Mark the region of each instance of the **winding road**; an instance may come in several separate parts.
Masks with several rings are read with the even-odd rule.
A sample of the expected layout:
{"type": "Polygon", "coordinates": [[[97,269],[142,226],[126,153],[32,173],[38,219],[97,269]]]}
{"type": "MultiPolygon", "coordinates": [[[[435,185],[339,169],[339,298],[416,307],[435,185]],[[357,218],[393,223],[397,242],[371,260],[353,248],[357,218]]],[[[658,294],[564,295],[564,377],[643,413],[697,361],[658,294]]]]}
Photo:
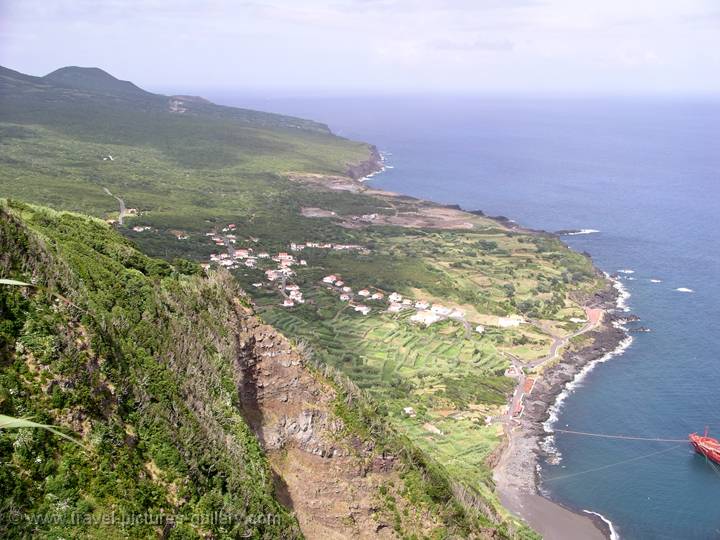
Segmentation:
{"type": "Polygon", "coordinates": [[[124,225],[124,218],[127,213],[125,204],[123,200],[119,197],[111,193],[108,189],[104,187],[104,191],[109,195],[114,198],[119,202],[119,214],[118,221],[119,225],[124,225]]]}
{"type": "MultiPolygon", "coordinates": [[[[564,337],[555,335],[548,325],[539,321],[530,321],[536,326],[546,332],[553,340],[549,353],[544,357],[527,362],[523,362],[515,356],[508,353],[512,365],[518,374],[518,381],[507,414],[497,418],[507,423],[512,420],[512,416],[523,396],[523,390],[525,385],[526,379],[524,368],[536,369],[543,366],[553,360],[557,358],[559,351],[569,343],[572,339],[589,331],[596,327],[599,323],[602,317],[602,310],[594,308],[585,308],[588,321],[577,331],[564,337]]],[[[506,425],[506,431],[509,432],[509,430],[506,425]]]]}

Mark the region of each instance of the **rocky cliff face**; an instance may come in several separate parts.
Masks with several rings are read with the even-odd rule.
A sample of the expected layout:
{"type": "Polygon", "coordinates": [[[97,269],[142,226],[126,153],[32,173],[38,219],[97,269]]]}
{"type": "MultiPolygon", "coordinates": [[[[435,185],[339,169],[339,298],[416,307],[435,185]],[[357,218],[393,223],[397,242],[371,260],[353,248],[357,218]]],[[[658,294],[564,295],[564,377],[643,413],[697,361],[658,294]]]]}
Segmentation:
{"type": "Polygon", "coordinates": [[[348,176],[355,180],[365,177],[375,172],[377,172],[383,169],[382,158],[378,150],[375,146],[370,146],[371,153],[370,157],[366,160],[356,164],[349,164],[346,173],[347,177],[348,176]]]}
{"type": "Polygon", "coordinates": [[[236,363],[239,389],[243,412],[267,452],[274,471],[277,494],[281,501],[294,512],[306,537],[311,538],[372,538],[397,537],[378,501],[380,486],[399,481],[394,458],[376,453],[372,442],[362,441],[348,432],[343,422],[332,411],[338,395],[329,383],[310,369],[301,355],[290,347],[288,341],[271,327],[261,323],[255,317],[247,319],[238,336],[238,357],[236,363]]]}

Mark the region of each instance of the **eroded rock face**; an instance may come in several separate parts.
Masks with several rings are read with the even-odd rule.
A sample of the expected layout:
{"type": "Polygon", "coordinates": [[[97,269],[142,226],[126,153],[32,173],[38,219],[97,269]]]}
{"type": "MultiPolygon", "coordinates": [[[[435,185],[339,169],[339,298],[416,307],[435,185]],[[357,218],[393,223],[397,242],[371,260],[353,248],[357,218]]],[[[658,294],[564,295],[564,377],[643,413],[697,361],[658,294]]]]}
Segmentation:
{"type": "Polygon", "coordinates": [[[238,389],[244,413],[267,452],[276,477],[276,490],[281,501],[295,512],[306,538],[393,538],[395,533],[378,512],[377,491],[381,483],[397,479],[394,457],[390,456],[373,456],[373,444],[362,442],[344,433],[344,423],[332,413],[336,392],[310,371],[299,354],[293,351],[286,339],[269,326],[251,318],[240,332],[236,365],[238,389]]]}
{"type": "Polygon", "coordinates": [[[351,179],[358,180],[382,169],[382,158],[378,150],[375,146],[371,146],[371,156],[366,160],[360,163],[348,166],[346,173],[351,179]]]}

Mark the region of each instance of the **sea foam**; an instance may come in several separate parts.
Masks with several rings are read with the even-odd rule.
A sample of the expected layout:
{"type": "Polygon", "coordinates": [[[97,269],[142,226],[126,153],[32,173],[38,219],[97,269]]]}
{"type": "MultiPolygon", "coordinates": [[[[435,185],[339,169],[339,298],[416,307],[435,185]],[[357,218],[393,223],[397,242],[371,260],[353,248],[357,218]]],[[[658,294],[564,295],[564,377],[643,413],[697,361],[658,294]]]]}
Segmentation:
{"type": "Polygon", "coordinates": [[[612,522],[601,514],[600,513],[584,509],[583,512],[594,515],[598,516],[602,521],[608,525],[610,532],[610,540],[619,540],[620,537],[614,527],[612,522]]]}
{"type": "MultiPolygon", "coordinates": [[[[548,410],[548,418],[543,424],[546,436],[541,443],[541,448],[551,457],[547,460],[557,465],[561,460],[561,454],[554,444],[553,427],[558,420],[558,416],[567,397],[574,392],[576,388],[580,387],[586,376],[599,364],[621,355],[629,348],[633,341],[633,336],[627,334],[625,338],[619,342],[616,348],[597,359],[586,364],[563,389],[556,398],[554,403],[548,410]]],[[[613,286],[618,292],[618,297],[616,303],[617,309],[626,312],[630,311],[627,301],[631,295],[619,280],[610,278],[613,282],[613,286]]],[[[621,319],[612,323],[614,327],[619,328],[627,332],[627,328],[621,319]]]]}
{"type": "Polygon", "coordinates": [[[601,231],[594,229],[581,229],[579,230],[566,233],[567,236],[583,235],[597,233],[601,232],[601,231]]]}

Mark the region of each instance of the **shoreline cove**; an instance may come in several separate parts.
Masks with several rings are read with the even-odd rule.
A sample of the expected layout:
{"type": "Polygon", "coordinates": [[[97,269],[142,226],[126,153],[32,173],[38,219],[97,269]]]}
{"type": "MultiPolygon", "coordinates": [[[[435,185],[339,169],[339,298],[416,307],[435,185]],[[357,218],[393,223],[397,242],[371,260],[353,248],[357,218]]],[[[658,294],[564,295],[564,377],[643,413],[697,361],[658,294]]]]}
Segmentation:
{"type": "MultiPolygon", "coordinates": [[[[559,363],[545,370],[543,378],[538,379],[533,397],[527,396],[524,417],[513,421],[512,433],[505,433],[498,451],[499,455],[493,469],[496,493],[505,509],[523,520],[534,530],[549,540],[582,538],[619,540],[619,536],[612,522],[597,512],[579,508],[569,508],[552,499],[541,489],[540,459],[554,459],[551,426],[557,419],[556,415],[568,393],[597,365],[623,354],[633,341],[622,315],[630,311],[627,301],[631,296],[620,280],[595,267],[608,285],[584,303],[584,307],[602,309],[603,315],[597,328],[587,333],[592,342],[581,350],[562,353],[559,363]]],[[[370,185],[373,179],[388,169],[385,157],[390,153],[375,151],[375,169],[355,180],[377,194],[398,195],[370,185]]],[[[550,234],[559,238],[565,235],[600,233],[594,229],[552,232],[527,229],[506,218],[499,219],[491,217],[505,226],[533,233],[550,234]]],[[[631,269],[620,273],[635,273],[631,269]]],[[[462,212],[471,212],[457,207],[462,212]]]]}

